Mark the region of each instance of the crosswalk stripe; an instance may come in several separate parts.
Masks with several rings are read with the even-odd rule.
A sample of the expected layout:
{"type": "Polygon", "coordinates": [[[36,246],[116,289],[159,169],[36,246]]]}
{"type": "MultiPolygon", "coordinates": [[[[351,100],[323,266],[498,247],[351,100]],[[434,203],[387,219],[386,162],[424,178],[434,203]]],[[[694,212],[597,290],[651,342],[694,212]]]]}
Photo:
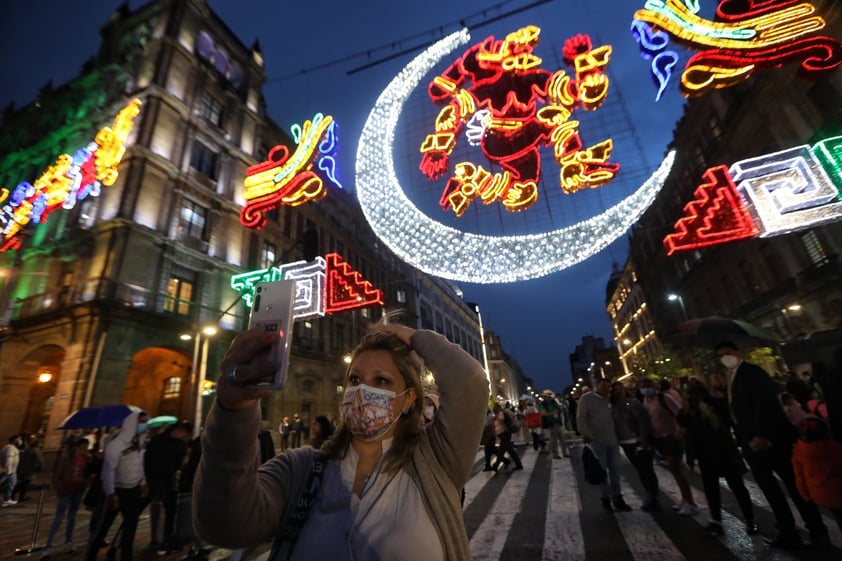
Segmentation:
{"type": "MultiPolygon", "coordinates": [[[[639,510],[628,512],[618,512],[615,517],[630,551],[636,561],[656,560],[661,561],[685,561],[685,558],[677,548],[673,542],[650,514],[639,510]]],[[[621,476],[621,487],[629,500],[629,491],[634,489],[625,478],[621,476]]],[[[632,500],[633,504],[638,502],[632,500]]]]}
{"type": "MultiPolygon", "coordinates": [[[[838,547],[842,547],[842,531],[836,521],[826,514],[823,509],[822,516],[825,525],[828,529],[830,539],[832,543],[838,547]]],[[[754,504],[768,504],[759,486],[752,480],[746,478],[745,483],[754,504]]],[[[778,481],[785,496],[790,509],[797,520],[800,520],[799,513],[795,505],[789,496],[786,489],[782,483],[778,481]]],[[[720,482],[720,486],[725,486],[724,482],[720,482]]]]}
{"type": "Polygon", "coordinates": [[[567,561],[585,561],[585,548],[580,519],[580,514],[582,507],[579,495],[578,485],[571,462],[567,459],[553,462],[550,477],[550,498],[547,504],[542,561],[554,561],[563,559],[567,561]]]}
{"type": "MultiPolygon", "coordinates": [[[[780,549],[772,549],[765,546],[762,541],[762,536],[758,534],[755,539],[745,534],[743,521],[730,513],[723,505],[722,512],[723,526],[726,532],[725,540],[728,548],[740,561],[795,561],[795,557],[780,549]]],[[[665,469],[657,469],[660,490],[678,504],[681,500],[680,491],[671,473],[665,469]]],[[[709,520],[708,513],[708,506],[704,494],[691,485],[694,501],[700,509],[700,513],[692,517],[702,525],[706,525],[709,520]]],[[[757,504],[755,500],[755,511],[765,505],[757,504]]],[[[730,493],[730,489],[725,489],[723,495],[723,504],[725,497],[725,493],[730,493]]]]}
{"type": "Polygon", "coordinates": [[[505,544],[514,519],[521,507],[522,500],[539,454],[525,452],[522,459],[524,470],[512,473],[501,491],[498,495],[483,521],[470,540],[470,548],[475,561],[484,561],[499,560],[502,549],[505,544]]]}

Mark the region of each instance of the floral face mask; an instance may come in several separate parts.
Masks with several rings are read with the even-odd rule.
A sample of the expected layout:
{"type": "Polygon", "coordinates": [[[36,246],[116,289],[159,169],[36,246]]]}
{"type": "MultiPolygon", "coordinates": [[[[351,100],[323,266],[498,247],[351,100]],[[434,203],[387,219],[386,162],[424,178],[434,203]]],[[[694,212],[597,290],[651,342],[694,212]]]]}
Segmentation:
{"type": "Polygon", "coordinates": [[[398,394],[392,391],[375,388],[362,384],[346,388],[341,406],[341,411],[345,422],[354,436],[364,441],[372,441],[377,439],[387,432],[397,419],[394,409],[394,402],[396,397],[405,393],[408,389],[398,394]]]}

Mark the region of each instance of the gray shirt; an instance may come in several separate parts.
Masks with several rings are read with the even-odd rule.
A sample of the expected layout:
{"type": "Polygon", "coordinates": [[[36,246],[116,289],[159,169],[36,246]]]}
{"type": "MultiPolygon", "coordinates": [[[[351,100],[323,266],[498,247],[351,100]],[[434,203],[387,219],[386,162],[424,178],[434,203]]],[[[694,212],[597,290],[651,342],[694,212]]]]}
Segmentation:
{"type": "Polygon", "coordinates": [[[577,420],[577,427],[582,436],[588,436],[595,442],[611,446],[617,446],[618,442],[610,402],[608,397],[603,397],[594,391],[583,394],[578,403],[577,420]]]}

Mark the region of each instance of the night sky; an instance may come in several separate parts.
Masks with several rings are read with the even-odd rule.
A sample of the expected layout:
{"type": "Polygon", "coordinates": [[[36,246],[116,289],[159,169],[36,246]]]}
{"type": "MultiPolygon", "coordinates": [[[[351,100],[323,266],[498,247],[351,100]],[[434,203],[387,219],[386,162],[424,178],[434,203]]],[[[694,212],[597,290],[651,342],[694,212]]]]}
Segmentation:
{"type": "MultiPolygon", "coordinates": [[[[629,29],[634,11],[642,7],[645,0],[554,0],[483,26],[479,23],[536,3],[532,0],[426,0],[422,2],[383,0],[296,2],[268,0],[211,0],[209,4],[248,47],[258,38],[262,47],[268,79],[263,89],[270,116],[285,129],[320,112],[332,114],[340,125],[340,175],[346,187],[352,189],[357,139],[371,107],[390,79],[421,50],[411,50],[457,30],[461,19],[472,29],[472,44],[492,34],[499,38],[528,23],[542,27],[540,50],[545,68],[554,71],[562,66],[557,57],[565,38],[578,33],[589,33],[597,44],[613,44],[614,50],[609,68],[611,110],[604,106],[602,119],[582,120],[582,136],[587,145],[616,134],[614,159],[622,164],[627,180],[584,193],[563,196],[558,194],[557,164],[550,162],[541,194],[547,201],[513,217],[491,206],[468,213],[459,225],[467,230],[505,233],[540,232],[597,215],[635,189],[662,158],[683,103],[674,80],[660,103],[655,104],[655,88],[629,29]],[[349,75],[348,71],[404,51],[410,52],[349,75]]],[[[623,237],[593,258],[560,273],[527,282],[493,285],[459,284],[467,301],[480,303],[485,325],[502,336],[504,349],[516,359],[539,387],[559,390],[570,381],[569,355],[584,335],[601,336],[611,345],[611,328],[605,310],[605,288],[614,260],[622,266],[627,254],[628,241],[623,237]]],[[[43,0],[36,2],[4,2],[0,14],[0,42],[2,46],[0,108],[12,101],[20,106],[32,100],[40,87],[51,79],[56,87],[76,76],[83,62],[98,51],[99,30],[122,0],[91,0],[84,2],[43,0]]],[[[431,187],[415,168],[419,155],[416,149],[394,156],[402,179],[418,185],[410,197],[427,213],[444,213],[435,207],[441,187],[431,187]]],[[[416,91],[417,107],[408,112],[404,131],[407,147],[430,131],[437,109],[416,91]]],[[[435,219],[454,224],[450,216],[440,215],[435,219]]],[[[132,10],[146,2],[130,1],[132,10]]]]}

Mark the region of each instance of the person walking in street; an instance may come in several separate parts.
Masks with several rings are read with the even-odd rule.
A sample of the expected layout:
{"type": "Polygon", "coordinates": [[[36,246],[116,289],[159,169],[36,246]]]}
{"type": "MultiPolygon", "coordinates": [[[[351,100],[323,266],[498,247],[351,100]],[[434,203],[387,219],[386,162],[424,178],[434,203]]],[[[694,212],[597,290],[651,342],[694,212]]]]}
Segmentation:
{"type": "Polygon", "coordinates": [[[724,477],[736,500],[742,513],[747,534],[752,535],[758,532],[750,496],[743,480],[743,475],[747,470],[731,433],[730,416],[725,398],[715,398],[700,381],[696,380],[692,386],[688,384],[687,395],[677,416],[678,423],[684,428],[688,451],[698,463],[709,512],[710,520],[706,530],[716,535],[724,535],[721,511],[721,496],[719,478],[724,477]]]}
{"type": "Polygon", "coordinates": [[[50,527],[44,548],[41,553],[41,560],[48,561],[52,558],[52,549],[60,526],[66,514],[66,522],[64,548],[64,552],[70,554],[78,553],[73,543],[76,515],[88,483],[88,467],[90,460],[90,456],[88,452],[88,441],[83,437],[71,437],[62,449],[52,479],[53,489],[56,495],[56,504],[55,515],[50,527]]]}
{"type": "Polygon", "coordinates": [[[184,423],[178,423],[169,426],[160,434],[149,440],[144,456],[144,472],[149,489],[151,540],[150,548],[160,555],[164,555],[180,548],[173,542],[176,520],[177,498],[177,479],[185,459],[192,427],[184,423]],[[164,512],[163,536],[159,535],[161,508],[164,512]]]}
{"type": "Polygon", "coordinates": [[[254,434],[260,418],[260,399],[269,394],[250,384],[271,372],[267,354],[275,339],[254,328],[235,337],[222,363],[217,396],[208,416],[203,441],[203,454],[194,488],[194,524],[199,534],[225,547],[244,547],[265,542],[281,534],[273,558],[300,561],[313,559],[466,560],[471,556],[459,495],[469,477],[479,443],[488,396],[488,382],[482,366],[464,350],[438,333],[391,323],[373,326],[353,352],[342,384],[346,389],[341,405],[343,420],[333,438],[319,451],[308,446],[290,451],[257,468],[254,434]],[[425,430],[422,426],[423,391],[420,379],[427,368],[434,374],[440,394],[440,407],[433,422],[425,430]]]}
{"type": "Polygon", "coordinates": [[[546,389],[542,393],[538,408],[542,416],[543,426],[549,433],[549,447],[554,459],[559,459],[570,456],[569,450],[564,436],[563,415],[563,411],[561,406],[557,401],[555,395],[552,390],[546,389]]]}
{"type": "Polygon", "coordinates": [[[659,485],[657,477],[654,471],[654,451],[651,438],[651,426],[648,413],[642,404],[636,399],[628,395],[626,388],[621,382],[614,382],[611,386],[611,409],[615,429],[620,446],[635,469],[648,495],[640,509],[649,512],[660,510],[660,505],[658,501],[659,485]]]}
{"type": "Polygon", "coordinates": [[[41,450],[41,441],[38,435],[34,434],[28,438],[26,447],[20,454],[20,458],[17,473],[17,483],[13,493],[13,500],[17,494],[17,502],[28,501],[27,492],[33,480],[42,469],[43,465],[43,456],[41,450]]]}
{"type": "Polygon", "coordinates": [[[290,426],[291,444],[291,448],[298,448],[301,446],[302,438],[302,434],[304,429],[304,425],[303,421],[298,413],[294,413],[290,426]]]}
{"type": "Polygon", "coordinates": [[[98,553],[113,522],[118,514],[122,514],[123,520],[120,542],[121,561],[129,561],[133,559],[134,540],[140,514],[149,492],[144,471],[144,456],[148,417],[144,411],[134,411],[126,417],[117,436],[109,443],[105,451],[101,476],[103,489],[105,496],[105,506],[95,525],[95,530],[89,540],[85,555],[85,561],[95,561],[98,553]]]}
{"type": "Polygon", "coordinates": [[[657,452],[664,458],[675,481],[680,491],[681,499],[677,509],[678,513],[682,515],[691,515],[698,514],[699,510],[693,498],[691,489],[684,470],[682,459],[684,452],[681,430],[676,418],[681,408],[681,404],[670,394],[675,390],[660,391],[656,389],[652,380],[648,378],[644,378],[639,381],[638,386],[643,396],[643,404],[647,411],[651,422],[653,444],[657,452]]]}
{"type": "Polygon", "coordinates": [[[289,417],[285,416],[279,426],[279,432],[281,436],[281,452],[285,452],[290,446],[290,440],[291,426],[289,417]]]}
{"type": "Polygon", "coordinates": [[[729,405],[739,443],[756,482],[765,496],[775,517],[778,534],[769,544],[778,547],[801,547],[802,539],[796,528],[794,517],[775,475],[780,478],[809,530],[811,545],[824,546],[830,543],[827,531],[817,506],[804,500],[797,488],[792,463],[793,450],[796,439],[796,431],[787,418],[779,402],[777,388],[769,375],[761,367],[743,360],[737,346],[727,340],[716,345],[715,350],[723,366],[728,369],[729,405]]]}
{"type": "Polygon", "coordinates": [[[577,414],[577,423],[578,429],[582,436],[583,443],[589,444],[600,463],[607,472],[607,478],[601,485],[601,499],[603,507],[607,510],[631,511],[631,507],[625,502],[621,492],[619,469],[619,442],[616,432],[609,397],[611,386],[610,380],[602,378],[596,381],[594,391],[585,393],[579,400],[577,414]]]}
{"type": "Polygon", "coordinates": [[[496,446],[495,421],[496,415],[491,409],[488,410],[481,437],[481,443],[484,448],[484,466],[483,471],[493,471],[492,458],[495,456],[496,446]]]}
{"type": "Polygon", "coordinates": [[[20,444],[20,437],[16,435],[9,438],[7,444],[0,451],[0,487],[3,491],[4,500],[0,506],[5,507],[16,505],[17,501],[13,500],[13,492],[17,482],[17,473],[20,457],[19,442],[20,444]]]}
{"type": "Polygon", "coordinates": [[[830,437],[828,426],[825,420],[815,416],[807,416],[800,424],[800,435],[795,446],[792,459],[796,484],[801,495],[805,500],[828,508],[834,516],[838,526],[842,531],[842,443],[830,437]]]}
{"type": "Polygon", "coordinates": [[[505,458],[505,454],[508,454],[514,464],[513,470],[522,470],[523,466],[518,453],[512,441],[512,435],[517,433],[518,430],[515,416],[511,409],[502,407],[498,404],[495,404],[493,410],[495,414],[495,435],[498,441],[497,456],[497,460],[492,468],[497,471],[501,463],[508,468],[509,460],[505,458]]]}

